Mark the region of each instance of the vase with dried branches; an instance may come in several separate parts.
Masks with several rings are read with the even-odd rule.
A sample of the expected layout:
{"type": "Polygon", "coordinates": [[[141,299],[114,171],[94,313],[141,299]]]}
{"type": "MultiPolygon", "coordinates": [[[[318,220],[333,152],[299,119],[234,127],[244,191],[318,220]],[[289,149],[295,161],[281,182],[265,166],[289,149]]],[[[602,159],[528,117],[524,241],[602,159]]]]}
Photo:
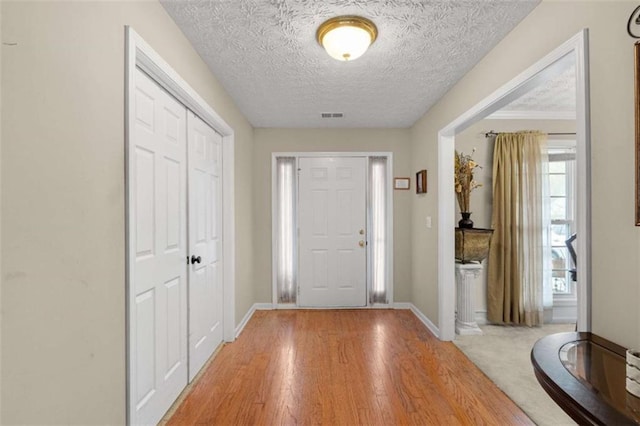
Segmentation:
{"type": "Polygon", "coordinates": [[[470,195],[472,191],[482,185],[474,180],[474,170],[482,167],[474,161],[472,157],[475,152],[475,148],[471,154],[467,155],[462,152],[455,151],[455,162],[454,181],[455,191],[462,218],[459,222],[459,228],[473,228],[473,222],[470,218],[471,213],[470,208],[470,195]]]}

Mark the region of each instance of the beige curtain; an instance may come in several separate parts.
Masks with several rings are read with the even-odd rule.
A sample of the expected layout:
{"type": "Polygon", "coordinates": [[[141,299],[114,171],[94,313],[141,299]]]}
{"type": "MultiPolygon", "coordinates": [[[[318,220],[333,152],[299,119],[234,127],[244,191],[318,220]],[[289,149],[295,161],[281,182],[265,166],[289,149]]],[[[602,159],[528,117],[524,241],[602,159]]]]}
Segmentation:
{"type": "Polygon", "coordinates": [[[491,322],[516,324],[539,325],[543,323],[544,248],[543,243],[544,226],[543,179],[544,159],[546,151],[546,135],[541,132],[498,133],[495,143],[493,166],[493,196],[492,227],[494,231],[488,260],[488,318],[491,322]]]}

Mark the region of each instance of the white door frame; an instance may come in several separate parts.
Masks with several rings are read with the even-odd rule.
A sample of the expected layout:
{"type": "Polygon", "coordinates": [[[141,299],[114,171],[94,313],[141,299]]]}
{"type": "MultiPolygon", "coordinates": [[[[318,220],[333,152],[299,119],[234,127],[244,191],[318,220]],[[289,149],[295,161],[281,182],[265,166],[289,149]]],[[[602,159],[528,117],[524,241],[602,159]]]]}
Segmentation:
{"type": "MultiPolygon", "coordinates": [[[[367,157],[366,179],[368,192],[368,179],[369,157],[387,157],[387,189],[389,196],[387,200],[387,226],[389,246],[387,264],[388,299],[388,304],[369,303],[369,292],[371,287],[369,270],[370,260],[370,251],[367,249],[367,307],[349,309],[363,309],[389,306],[393,306],[394,276],[394,263],[393,204],[393,152],[273,152],[271,165],[272,187],[271,193],[272,221],[272,247],[276,247],[277,243],[275,231],[277,227],[277,208],[274,202],[277,193],[276,158],[281,157],[295,157],[297,169],[299,157],[367,157]]],[[[296,304],[279,304],[276,272],[276,264],[277,260],[274,251],[272,251],[272,309],[298,309],[298,302],[296,297],[296,304]]],[[[367,221],[367,235],[370,235],[369,225],[367,221]]],[[[298,184],[296,178],[296,189],[298,184]]],[[[367,195],[367,205],[369,200],[367,195]]]]}
{"type": "Polygon", "coordinates": [[[439,339],[446,341],[454,340],[455,334],[455,320],[454,233],[452,232],[455,227],[454,218],[454,151],[455,135],[477,122],[507,105],[537,85],[553,68],[555,62],[570,53],[575,53],[576,81],[576,128],[577,182],[576,217],[578,241],[577,259],[578,289],[578,331],[591,331],[591,197],[590,112],[589,101],[588,30],[584,29],[577,34],[443,128],[438,133],[438,234],[438,300],[439,312],[438,317],[439,339]]]}
{"type": "Polygon", "coordinates": [[[168,92],[223,136],[223,257],[223,335],[225,341],[230,342],[235,339],[235,259],[234,172],[234,131],[198,94],[188,83],[184,80],[129,26],[125,26],[125,38],[126,42],[125,57],[125,201],[126,275],[125,279],[126,299],[126,331],[127,371],[126,375],[127,391],[127,423],[131,422],[130,407],[133,403],[130,386],[132,365],[131,352],[131,321],[129,305],[132,292],[130,266],[135,252],[130,235],[132,219],[130,205],[129,171],[131,158],[130,152],[133,133],[133,112],[130,107],[135,91],[133,85],[135,68],[139,67],[168,92]]]}

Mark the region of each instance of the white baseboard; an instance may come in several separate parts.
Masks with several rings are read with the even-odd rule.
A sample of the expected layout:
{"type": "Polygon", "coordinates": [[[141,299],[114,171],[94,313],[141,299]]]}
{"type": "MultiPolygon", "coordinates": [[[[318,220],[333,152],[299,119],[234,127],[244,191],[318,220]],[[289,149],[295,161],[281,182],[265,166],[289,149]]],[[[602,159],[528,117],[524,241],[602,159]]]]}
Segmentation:
{"type": "Polygon", "coordinates": [[[434,323],[425,315],[413,304],[409,303],[409,308],[424,325],[438,338],[440,337],[440,333],[438,327],[436,327],[434,323]]]}
{"type": "Polygon", "coordinates": [[[246,325],[253,315],[257,310],[273,310],[273,305],[269,303],[255,303],[249,310],[245,315],[242,320],[237,326],[235,330],[235,335],[237,339],[246,325]]]}
{"type": "Polygon", "coordinates": [[[557,304],[554,300],[553,313],[550,323],[576,323],[577,319],[577,303],[558,302],[557,304]]]}
{"type": "Polygon", "coordinates": [[[557,317],[553,316],[555,317],[550,321],[550,323],[555,324],[575,324],[577,320],[577,318],[573,317],[557,317]]]}
{"type": "MultiPolygon", "coordinates": [[[[576,317],[570,313],[567,315],[562,315],[563,311],[559,314],[555,307],[554,307],[552,320],[545,319],[545,323],[551,323],[568,324],[576,322],[576,317]]],[[[475,315],[475,319],[478,325],[484,325],[489,324],[486,311],[476,311],[475,315]]]]}
{"type": "Polygon", "coordinates": [[[394,303],[392,307],[394,309],[411,309],[412,304],[408,302],[396,302],[398,303],[394,303]]]}
{"type": "Polygon", "coordinates": [[[484,325],[488,324],[487,316],[487,312],[485,311],[476,311],[475,316],[476,323],[480,325],[484,325]]]}
{"type": "Polygon", "coordinates": [[[273,304],[269,303],[255,303],[252,308],[254,308],[254,310],[273,310],[274,308],[273,304]]]}

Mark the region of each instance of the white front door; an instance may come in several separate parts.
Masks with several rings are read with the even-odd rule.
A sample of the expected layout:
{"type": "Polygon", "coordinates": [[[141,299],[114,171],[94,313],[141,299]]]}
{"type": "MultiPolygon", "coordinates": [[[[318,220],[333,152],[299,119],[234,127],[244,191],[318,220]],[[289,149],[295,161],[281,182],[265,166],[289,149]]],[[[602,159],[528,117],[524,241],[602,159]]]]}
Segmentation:
{"type": "Polygon", "coordinates": [[[189,111],[188,118],[189,242],[189,380],[192,380],[221,342],[223,337],[222,322],[223,300],[222,281],[222,240],[221,236],[222,214],[222,137],[202,120],[189,111]]]}
{"type": "Polygon", "coordinates": [[[187,383],[187,266],[185,260],[187,254],[186,211],[186,108],[162,89],[144,73],[136,68],[133,99],[133,137],[129,164],[130,192],[129,196],[131,252],[129,265],[131,278],[130,309],[131,356],[130,411],[132,424],[157,424],[187,383]]]}
{"type": "Polygon", "coordinates": [[[366,167],[366,157],[300,157],[299,165],[299,305],[309,307],[345,307],[366,306],[366,167]]]}

